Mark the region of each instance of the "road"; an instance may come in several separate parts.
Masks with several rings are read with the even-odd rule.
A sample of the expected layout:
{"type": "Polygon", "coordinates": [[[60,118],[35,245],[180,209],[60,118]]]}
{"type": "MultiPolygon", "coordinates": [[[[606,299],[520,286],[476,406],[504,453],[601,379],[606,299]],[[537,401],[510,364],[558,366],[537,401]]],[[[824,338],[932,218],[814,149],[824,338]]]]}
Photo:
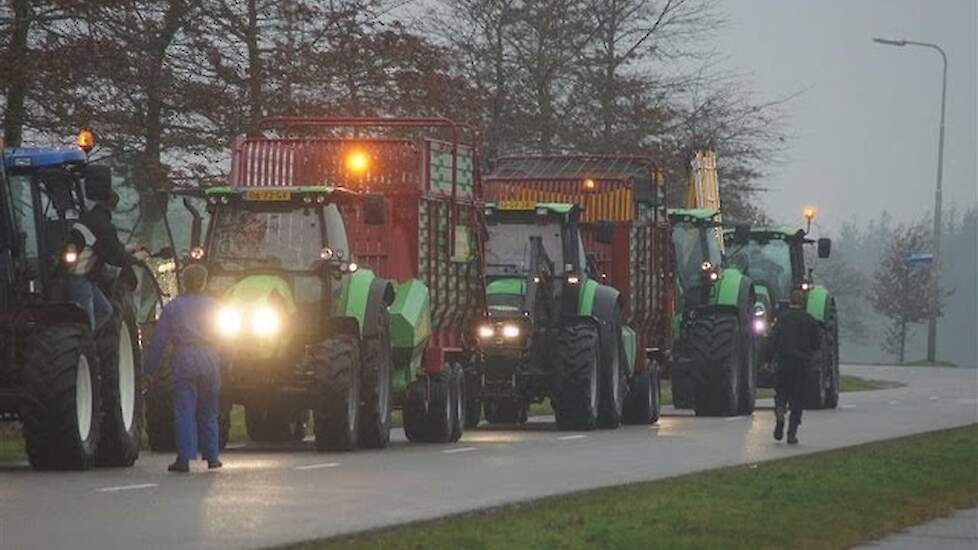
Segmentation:
{"type": "Polygon", "coordinates": [[[796,448],[772,441],[773,413],[762,408],[752,417],[698,418],[668,409],[658,426],[583,433],[556,432],[545,419],[520,430],[482,428],[470,432],[456,445],[411,445],[399,431],[388,450],[320,455],[309,446],[284,448],[246,446],[224,454],[225,469],[215,472],[197,471],[188,477],[164,472],[172,456],[144,453],[135,468],[62,473],[39,473],[20,467],[0,468],[0,548],[69,548],[73,550],[119,548],[255,548],[335,535],[589,488],[660,478],[723,466],[781,458],[978,422],[978,371],[962,369],[866,367],[843,367],[843,373],[908,383],[906,388],[843,394],[838,411],[807,411],[796,448]]]}

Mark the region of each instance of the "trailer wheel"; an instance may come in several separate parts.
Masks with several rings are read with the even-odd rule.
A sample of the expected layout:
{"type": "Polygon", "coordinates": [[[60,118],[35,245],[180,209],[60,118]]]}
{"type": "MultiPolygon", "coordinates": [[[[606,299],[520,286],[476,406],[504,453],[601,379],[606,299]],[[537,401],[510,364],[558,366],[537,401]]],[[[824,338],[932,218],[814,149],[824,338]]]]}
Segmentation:
{"type": "Polygon", "coordinates": [[[453,409],[450,442],[456,442],[461,439],[466,421],[466,409],[464,391],[464,376],[461,365],[457,364],[453,364],[449,372],[450,392],[450,397],[453,409]]]}
{"type": "Polygon", "coordinates": [[[354,449],[357,444],[360,402],[359,343],[354,337],[347,335],[338,335],[326,339],[311,349],[311,357],[314,371],[316,403],[314,410],[314,429],[317,449],[321,451],[348,451],[354,449]]]}
{"type": "Polygon", "coordinates": [[[86,469],[92,466],[100,436],[101,385],[94,346],[88,326],[80,324],[60,324],[41,329],[29,335],[24,345],[21,393],[24,398],[21,413],[26,449],[30,464],[36,469],[86,469]]]}
{"type": "Polygon", "coordinates": [[[374,317],[377,324],[372,333],[365,337],[360,378],[361,404],[360,410],[359,439],[361,447],[378,449],[386,447],[390,439],[392,400],[392,353],[390,337],[389,315],[386,307],[382,306],[374,317]]]}
{"type": "Polygon", "coordinates": [[[465,405],[465,429],[473,429],[477,427],[481,421],[483,410],[481,381],[481,377],[474,372],[470,371],[465,373],[464,379],[465,383],[464,389],[465,391],[464,401],[465,405]]]}
{"type": "Polygon", "coordinates": [[[96,343],[102,380],[102,432],[97,453],[97,464],[104,466],[132,466],[138,458],[144,417],[143,378],[141,351],[136,337],[138,333],[131,309],[116,300],[113,304],[114,314],[97,336],[96,343]]]}
{"type": "Polygon", "coordinates": [[[555,363],[554,397],[555,405],[554,410],[557,427],[561,430],[593,430],[597,425],[599,390],[599,354],[600,348],[598,329],[593,324],[579,322],[565,325],[558,330],[553,351],[555,363]]]}
{"type": "Polygon", "coordinates": [[[738,412],[738,402],[740,378],[743,371],[742,333],[738,316],[734,313],[724,312],[698,315],[691,323],[688,341],[694,362],[693,376],[694,398],[694,411],[697,416],[735,416],[738,412]]]}
{"type": "MultiPolygon", "coordinates": [[[[255,442],[300,442],[305,438],[308,413],[305,409],[299,409],[290,407],[284,403],[245,406],[245,413],[246,430],[249,438],[255,442]]],[[[220,431],[224,431],[222,426],[220,431]]]]}
{"type": "Polygon", "coordinates": [[[428,443],[449,443],[452,435],[453,419],[456,415],[450,385],[450,377],[447,370],[437,375],[426,375],[409,384],[403,412],[404,427],[406,436],[411,442],[428,443]]]}

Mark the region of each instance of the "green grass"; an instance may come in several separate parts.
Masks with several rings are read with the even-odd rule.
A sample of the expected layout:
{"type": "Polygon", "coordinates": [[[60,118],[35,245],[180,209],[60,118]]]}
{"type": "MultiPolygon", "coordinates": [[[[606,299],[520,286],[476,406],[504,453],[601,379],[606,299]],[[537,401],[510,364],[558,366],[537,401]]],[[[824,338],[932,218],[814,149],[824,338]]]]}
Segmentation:
{"type": "Polygon", "coordinates": [[[960,509],[978,505],[978,424],[972,426],[758,464],[732,467],[653,482],[601,489],[348,537],[289,546],[296,550],[331,549],[534,548],[846,548],[960,509]]]}
{"type": "MultiPolygon", "coordinates": [[[[25,460],[23,442],[16,427],[11,424],[0,425],[0,464],[7,463],[18,463],[25,460]]],[[[899,387],[903,385],[897,382],[867,379],[854,376],[843,375],[840,388],[842,392],[865,391],[899,387]]],[[[248,440],[245,428],[244,410],[242,406],[237,405],[232,408],[229,438],[229,443],[242,443],[248,440]]],[[[539,404],[531,405],[530,416],[545,416],[554,414],[548,400],[539,404]]],[[[669,380],[662,380],[662,403],[667,405],[672,404],[671,385],[669,380]]],[[[402,426],[401,411],[393,411],[392,425],[397,428],[402,426]]],[[[761,388],[757,393],[758,398],[773,397],[773,390],[761,388]]],[[[148,442],[144,435],[143,442],[143,448],[148,448],[148,442]]],[[[311,421],[306,433],[312,433],[311,421]]]]}

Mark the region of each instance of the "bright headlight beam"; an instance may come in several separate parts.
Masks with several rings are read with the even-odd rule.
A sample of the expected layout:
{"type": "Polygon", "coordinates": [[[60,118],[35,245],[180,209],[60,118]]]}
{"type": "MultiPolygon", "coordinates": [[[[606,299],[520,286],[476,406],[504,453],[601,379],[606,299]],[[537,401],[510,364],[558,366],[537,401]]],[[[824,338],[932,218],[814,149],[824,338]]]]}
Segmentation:
{"type": "Polygon", "coordinates": [[[502,328],[502,334],[504,338],[511,339],[519,337],[520,333],[520,328],[518,325],[510,324],[505,324],[502,328]]]}
{"type": "Polygon", "coordinates": [[[277,311],[269,307],[260,307],[253,312],[250,317],[250,323],[252,332],[259,336],[267,336],[276,333],[280,326],[280,319],[277,311]]]}
{"type": "Polygon", "coordinates": [[[490,325],[482,325],[478,327],[478,333],[479,337],[485,339],[492,338],[495,334],[494,328],[490,325]]]}
{"type": "Polygon", "coordinates": [[[220,333],[225,336],[234,336],[240,332],[242,324],[242,317],[240,311],[230,306],[227,306],[220,309],[217,316],[217,327],[220,333]]]}

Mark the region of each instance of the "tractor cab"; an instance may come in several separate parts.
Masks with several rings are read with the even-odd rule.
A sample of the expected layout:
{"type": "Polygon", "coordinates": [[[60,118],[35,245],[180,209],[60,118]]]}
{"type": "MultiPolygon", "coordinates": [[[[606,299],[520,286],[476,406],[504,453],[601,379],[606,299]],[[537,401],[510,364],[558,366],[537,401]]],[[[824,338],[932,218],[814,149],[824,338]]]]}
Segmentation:
{"type": "Polygon", "coordinates": [[[672,235],[676,258],[676,269],[679,281],[680,312],[688,309],[708,302],[711,291],[722,275],[723,257],[723,244],[720,234],[719,212],[711,209],[670,209],[669,218],[672,225],[672,235]]]}

